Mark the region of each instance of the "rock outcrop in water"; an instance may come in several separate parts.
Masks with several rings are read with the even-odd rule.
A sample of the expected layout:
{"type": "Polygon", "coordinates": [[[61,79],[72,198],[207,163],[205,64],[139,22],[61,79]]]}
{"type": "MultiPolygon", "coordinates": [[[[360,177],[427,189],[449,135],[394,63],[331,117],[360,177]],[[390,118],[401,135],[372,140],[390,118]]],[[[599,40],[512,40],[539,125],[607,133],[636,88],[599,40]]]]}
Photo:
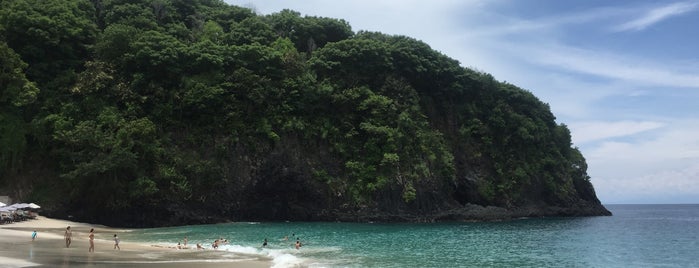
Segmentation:
{"type": "Polygon", "coordinates": [[[494,220],[524,217],[609,215],[596,196],[586,171],[585,157],[571,144],[570,130],[563,124],[557,124],[550,108],[525,89],[495,80],[491,75],[462,67],[458,62],[409,37],[367,32],[354,33],[344,20],[304,16],[288,10],[265,16],[214,0],[182,1],[55,1],[19,0],[6,2],[0,7],[0,50],[3,72],[0,83],[0,186],[16,199],[40,203],[48,215],[117,226],[155,226],[237,221],[415,221],[494,220]]]}

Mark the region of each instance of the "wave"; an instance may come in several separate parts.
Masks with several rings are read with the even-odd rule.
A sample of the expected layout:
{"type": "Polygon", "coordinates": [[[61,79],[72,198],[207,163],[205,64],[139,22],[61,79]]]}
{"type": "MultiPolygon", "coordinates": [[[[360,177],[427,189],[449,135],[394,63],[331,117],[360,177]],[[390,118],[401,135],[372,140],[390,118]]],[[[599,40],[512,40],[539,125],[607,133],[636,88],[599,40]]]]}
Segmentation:
{"type": "Polygon", "coordinates": [[[320,264],[329,264],[328,260],[319,260],[306,257],[309,256],[325,255],[329,253],[336,253],[342,251],[342,248],[338,247],[312,247],[304,246],[300,251],[292,247],[286,248],[262,248],[249,246],[245,246],[233,244],[220,245],[218,250],[221,250],[233,253],[237,255],[241,255],[251,257],[258,257],[264,259],[270,259],[273,264],[273,268],[301,267],[312,266],[316,266],[320,264]]]}
{"type": "Polygon", "coordinates": [[[270,259],[273,264],[273,268],[299,267],[309,261],[294,254],[297,249],[278,249],[258,248],[232,244],[234,245],[223,245],[219,246],[219,250],[223,250],[229,252],[241,255],[252,256],[257,256],[263,258],[270,259]]]}
{"type": "MultiPolygon", "coordinates": [[[[232,260],[268,260],[272,262],[272,267],[276,268],[299,267],[306,266],[314,261],[310,259],[299,257],[302,253],[293,248],[285,249],[280,249],[260,248],[249,246],[245,246],[234,244],[225,244],[220,246],[215,250],[210,247],[205,246],[206,252],[218,252],[222,254],[218,256],[222,258],[221,262],[229,262],[232,260]]],[[[166,248],[176,248],[171,243],[159,243],[148,243],[152,246],[166,248]]],[[[143,257],[150,259],[159,259],[163,253],[151,253],[143,254],[143,257]]],[[[191,251],[196,250],[196,248],[189,248],[185,251],[191,251]]],[[[314,250],[305,253],[319,252],[323,251],[314,250]]],[[[206,260],[206,262],[216,262],[216,260],[206,260]]],[[[182,260],[182,262],[190,262],[193,260],[182,260]]],[[[204,260],[195,260],[199,262],[204,260]]]]}

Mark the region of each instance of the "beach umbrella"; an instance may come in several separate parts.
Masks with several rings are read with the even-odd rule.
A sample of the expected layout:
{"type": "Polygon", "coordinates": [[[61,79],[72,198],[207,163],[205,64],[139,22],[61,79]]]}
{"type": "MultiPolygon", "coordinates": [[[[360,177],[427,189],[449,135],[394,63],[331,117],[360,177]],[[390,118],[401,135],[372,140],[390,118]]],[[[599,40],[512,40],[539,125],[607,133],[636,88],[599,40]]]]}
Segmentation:
{"type": "Polygon", "coordinates": [[[20,209],[25,207],[24,204],[18,203],[13,204],[6,207],[8,207],[14,209],[20,209]]]}
{"type": "Polygon", "coordinates": [[[8,212],[16,210],[17,209],[12,208],[8,206],[4,206],[6,207],[0,207],[0,212],[8,212]]]}
{"type": "Polygon", "coordinates": [[[40,206],[34,203],[29,203],[27,206],[32,209],[37,209],[41,208],[40,206]]]}

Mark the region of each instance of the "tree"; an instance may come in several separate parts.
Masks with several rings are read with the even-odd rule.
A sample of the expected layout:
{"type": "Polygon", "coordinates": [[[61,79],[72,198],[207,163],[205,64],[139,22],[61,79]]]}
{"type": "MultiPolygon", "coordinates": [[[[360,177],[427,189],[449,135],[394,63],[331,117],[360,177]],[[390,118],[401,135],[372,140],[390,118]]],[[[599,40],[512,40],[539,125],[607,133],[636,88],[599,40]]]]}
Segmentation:
{"type": "Polygon", "coordinates": [[[347,39],[353,35],[351,28],[347,22],[343,20],[315,17],[301,17],[299,12],[286,9],[280,12],[269,15],[265,18],[279,37],[288,38],[294,43],[298,51],[307,52],[309,53],[318,48],[322,48],[328,43],[341,41],[347,39]]]}
{"type": "Polygon", "coordinates": [[[127,25],[143,30],[155,30],[158,26],[158,22],[163,21],[164,17],[167,12],[166,5],[156,1],[152,6],[147,6],[143,4],[135,4],[127,3],[118,5],[113,3],[105,9],[103,20],[106,25],[120,24],[127,25]]]}
{"type": "Polygon", "coordinates": [[[27,143],[26,138],[28,127],[25,120],[30,120],[32,115],[26,112],[25,107],[36,100],[39,90],[34,83],[29,81],[26,77],[24,70],[27,66],[13,50],[7,46],[5,42],[0,42],[0,177],[4,178],[8,177],[9,173],[16,172],[25,153],[27,143]]]}
{"type": "MultiPolygon", "coordinates": [[[[13,48],[29,66],[27,73],[28,78],[42,85],[49,83],[56,84],[49,89],[54,90],[60,85],[64,86],[69,83],[76,70],[80,70],[84,60],[89,58],[88,48],[94,41],[96,33],[96,25],[92,19],[94,12],[92,5],[86,0],[71,1],[65,0],[50,1],[32,0],[18,0],[9,2],[0,9],[0,25],[4,25],[2,34],[9,47],[13,48]]],[[[51,94],[48,87],[42,94],[51,94]]]]}
{"type": "Polygon", "coordinates": [[[373,40],[361,39],[351,39],[330,44],[317,51],[310,60],[312,69],[321,77],[325,78],[345,86],[367,85],[377,88],[383,84],[387,74],[393,74],[395,69],[390,49],[385,43],[373,40]]]}
{"type": "Polygon", "coordinates": [[[267,45],[271,43],[278,38],[271,27],[260,18],[258,17],[250,17],[238,22],[231,23],[229,32],[226,37],[228,44],[235,45],[240,45],[258,43],[258,44],[267,45]]]}

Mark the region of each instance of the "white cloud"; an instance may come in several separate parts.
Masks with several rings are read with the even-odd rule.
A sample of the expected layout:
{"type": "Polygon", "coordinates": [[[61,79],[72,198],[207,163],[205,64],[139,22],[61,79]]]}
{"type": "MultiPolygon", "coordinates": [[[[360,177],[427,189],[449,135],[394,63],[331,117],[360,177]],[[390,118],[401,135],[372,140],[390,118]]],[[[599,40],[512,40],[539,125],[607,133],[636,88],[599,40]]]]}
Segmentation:
{"type": "MultiPolygon", "coordinates": [[[[570,25],[585,25],[593,30],[598,23],[616,19],[640,12],[651,14],[667,14],[661,17],[648,15],[644,18],[656,17],[660,20],[669,18],[670,15],[678,15],[698,9],[699,3],[681,2],[654,9],[642,8],[625,8],[617,7],[597,8],[574,13],[529,19],[524,19],[491,13],[487,10],[479,10],[483,15],[475,13],[473,18],[467,20],[460,40],[452,40],[448,55],[491,53],[490,58],[472,64],[479,65],[496,65],[492,60],[501,60],[512,64],[515,59],[539,66],[552,70],[566,71],[608,79],[613,83],[620,81],[642,87],[657,86],[699,88],[699,67],[695,60],[683,60],[669,61],[665,59],[654,59],[645,55],[633,55],[628,51],[620,51],[586,48],[566,44],[561,34],[569,30],[570,25]],[[483,17],[497,17],[488,24],[479,24],[483,17]],[[462,46],[454,46],[459,42],[462,46]]],[[[498,73],[498,69],[483,68],[488,72],[498,73]]],[[[507,77],[496,76],[497,78],[511,80],[507,77]]],[[[525,67],[528,73],[532,68],[525,67]]],[[[445,40],[442,36],[436,40],[445,40]]],[[[646,28],[651,24],[644,24],[646,28]]]]}
{"type": "Polygon", "coordinates": [[[614,28],[615,31],[638,31],[643,30],[650,26],[658,23],[670,18],[694,11],[699,7],[699,4],[695,2],[678,2],[655,8],[648,10],[640,17],[622,24],[614,28]]]}
{"type": "Polygon", "coordinates": [[[699,120],[695,119],[689,119],[687,120],[668,120],[662,123],[656,122],[650,122],[638,124],[629,124],[630,128],[628,136],[633,132],[638,134],[645,130],[654,129],[653,136],[632,139],[628,141],[609,141],[591,145],[588,155],[600,162],[599,164],[603,164],[609,160],[613,160],[631,165],[645,165],[653,162],[657,163],[664,162],[674,162],[699,159],[699,120]]]}
{"type": "MultiPolygon", "coordinates": [[[[554,44],[530,44],[525,47],[530,51],[529,58],[536,63],[564,69],[584,74],[593,75],[610,79],[619,79],[639,85],[650,86],[667,86],[676,87],[699,88],[699,71],[681,63],[660,62],[649,59],[642,59],[599,50],[595,51],[554,44]]],[[[518,49],[523,49],[521,45],[518,49]]]]}
{"type": "Polygon", "coordinates": [[[479,25],[465,34],[481,37],[497,36],[516,35],[525,35],[531,38],[533,32],[546,33],[547,37],[557,30],[563,29],[568,26],[595,23],[633,14],[638,12],[638,9],[603,7],[569,13],[564,13],[543,17],[525,19],[498,14],[489,13],[487,10],[481,10],[473,13],[472,21],[478,23],[485,17],[491,18],[496,17],[490,20],[496,23],[487,23],[479,25]]]}
{"type": "Polygon", "coordinates": [[[589,167],[588,171],[599,197],[603,202],[618,203],[630,202],[634,203],[641,202],[645,198],[650,202],[668,202],[674,196],[692,196],[699,197],[699,155],[699,126],[699,120],[669,120],[663,123],[663,127],[655,129],[652,137],[638,138],[634,141],[622,142],[605,142],[582,146],[581,150],[585,156],[589,167]]]}
{"type": "Polygon", "coordinates": [[[610,177],[593,178],[593,182],[599,199],[604,203],[685,203],[689,202],[694,203],[699,195],[699,165],[694,164],[670,170],[664,170],[659,172],[647,174],[639,176],[614,178],[610,177]]]}
{"type": "Polygon", "coordinates": [[[593,122],[576,122],[569,125],[570,129],[573,134],[573,140],[575,144],[581,144],[593,141],[620,137],[624,137],[659,128],[664,126],[664,123],[649,121],[629,121],[609,122],[595,121],[593,122]]]}

